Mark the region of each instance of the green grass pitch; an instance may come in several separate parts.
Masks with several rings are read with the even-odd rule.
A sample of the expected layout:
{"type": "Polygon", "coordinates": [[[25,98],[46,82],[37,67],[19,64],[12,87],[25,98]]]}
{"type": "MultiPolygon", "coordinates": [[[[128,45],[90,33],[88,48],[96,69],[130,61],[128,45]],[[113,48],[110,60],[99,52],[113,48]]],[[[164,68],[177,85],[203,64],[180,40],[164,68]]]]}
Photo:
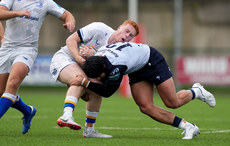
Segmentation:
{"type": "MultiPolygon", "coordinates": [[[[34,145],[45,146],[65,146],[69,145],[86,146],[94,145],[103,146],[134,146],[167,145],[191,145],[196,146],[200,145],[215,146],[225,146],[230,145],[230,105],[229,107],[230,99],[229,92],[215,92],[214,94],[216,98],[217,104],[216,108],[211,108],[206,104],[198,100],[195,100],[180,108],[176,109],[168,109],[178,116],[183,118],[190,122],[195,123],[200,128],[201,134],[191,140],[182,140],[181,130],[175,128],[171,126],[159,123],[153,120],[147,116],[141,113],[133,100],[122,98],[115,94],[109,98],[104,98],[100,112],[97,119],[95,129],[100,131],[102,133],[113,135],[113,138],[109,139],[89,138],[83,138],[82,135],[83,130],[73,131],[66,127],[62,128],[58,127],[56,123],[57,118],[62,115],[66,88],[62,87],[56,88],[30,88],[22,87],[19,92],[20,95],[25,102],[36,107],[37,109],[37,113],[32,121],[31,129],[28,133],[24,135],[21,133],[22,123],[22,114],[16,110],[12,108],[0,119],[0,145],[3,146],[11,145],[15,146],[20,145],[26,145],[30,146],[34,145]]],[[[85,102],[81,99],[75,108],[74,115],[75,121],[84,127],[85,119],[85,102]]],[[[163,104],[158,95],[156,94],[154,98],[155,104],[167,109],[163,104]]]]}

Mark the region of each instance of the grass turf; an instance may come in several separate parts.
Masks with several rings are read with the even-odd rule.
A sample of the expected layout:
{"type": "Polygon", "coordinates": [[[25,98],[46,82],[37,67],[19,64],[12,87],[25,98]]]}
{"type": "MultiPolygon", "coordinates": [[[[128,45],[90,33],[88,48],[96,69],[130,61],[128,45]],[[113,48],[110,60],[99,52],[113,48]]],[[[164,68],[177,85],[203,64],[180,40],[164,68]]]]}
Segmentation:
{"type": "MultiPolygon", "coordinates": [[[[30,88],[22,87],[19,93],[25,103],[36,106],[37,112],[32,122],[31,128],[27,134],[21,134],[22,122],[21,118],[23,114],[12,108],[4,115],[0,121],[0,142],[2,146],[9,145],[50,145],[60,146],[67,145],[76,145],[80,146],[91,145],[107,145],[111,146],[116,145],[124,146],[155,145],[205,145],[209,146],[213,145],[230,145],[230,117],[228,113],[230,109],[229,105],[230,101],[228,93],[227,91],[226,94],[215,92],[214,94],[217,101],[217,105],[215,108],[211,108],[206,104],[198,100],[195,100],[180,108],[176,109],[168,109],[176,115],[196,124],[200,128],[201,134],[191,140],[182,140],[181,130],[179,130],[171,126],[162,124],[155,121],[140,112],[138,108],[132,99],[127,99],[121,98],[116,94],[109,98],[104,98],[102,106],[94,129],[101,131],[99,132],[113,135],[113,138],[109,139],[87,138],[82,138],[82,134],[83,130],[77,131],[73,131],[66,127],[62,128],[59,128],[56,123],[57,118],[62,115],[66,88],[62,87],[56,88],[30,88]]],[[[80,100],[77,105],[74,113],[75,121],[84,127],[85,119],[85,101],[80,100]]],[[[155,104],[167,109],[156,93],[154,100],[155,104]]]]}

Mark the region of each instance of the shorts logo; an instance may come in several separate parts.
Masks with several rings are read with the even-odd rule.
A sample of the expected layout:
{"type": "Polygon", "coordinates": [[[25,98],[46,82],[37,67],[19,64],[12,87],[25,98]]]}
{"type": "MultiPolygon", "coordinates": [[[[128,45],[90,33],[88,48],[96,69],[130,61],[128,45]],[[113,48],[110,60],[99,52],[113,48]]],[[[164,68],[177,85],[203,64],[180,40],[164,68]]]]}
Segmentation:
{"type": "Polygon", "coordinates": [[[160,80],[160,76],[156,76],[156,79],[159,80],[160,80]]]}
{"type": "Polygon", "coordinates": [[[53,69],[52,74],[55,75],[57,74],[57,69],[55,69],[57,68],[53,69]]]}
{"type": "Polygon", "coordinates": [[[27,60],[28,60],[28,58],[23,56],[24,59],[27,60]]]}

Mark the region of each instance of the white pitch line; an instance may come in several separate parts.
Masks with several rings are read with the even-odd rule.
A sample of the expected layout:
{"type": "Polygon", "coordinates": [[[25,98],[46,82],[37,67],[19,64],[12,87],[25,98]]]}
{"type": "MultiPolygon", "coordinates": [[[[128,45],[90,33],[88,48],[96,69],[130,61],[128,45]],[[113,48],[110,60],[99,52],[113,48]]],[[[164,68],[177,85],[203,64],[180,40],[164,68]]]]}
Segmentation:
{"type": "MultiPolygon", "coordinates": [[[[176,128],[170,128],[166,129],[160,128],[154,127],[156,128],[135,128],[119,127],[95,127],[95,129],[99,129],[112,130],[151,130],[155,131],[153,130],[157,131],[155,130],[162,131],[170,131],[179,130],[176,128]]],[[[208,129],[200,129],[202,134],[205,133],[203,134],[218,133],[229,133],[230,131],[230,129],[223,130],[219,130],[215,129],[216,130],[212,129],[214,130],[208,129]]],[[[53,127],[56,129],[57,128],[61,128],[57,126],[53,127]]]]}
{"type": "Polygon", "coordinates": [[[211,131],[201,132],[204,133],[226,133],[230,132],[230,130],[217,130],[215,131],[211,131]]]}
{"type": "MultiPolygon", "coordinates": [[[[159,130],[164,131],[162,130],[166,131],[171,130],[169,131],[174,130],[178,130],[177,128],[173,128],[167,129],[159,128],[155,127],[157,128],[134,128],[118,127],[98,127],[95,129],[102,129],[117,130],[159,130]]],[[[229,133],[230,131],[230,129],[223,130],[219,130],[215,129],[216,130],[205,129],[201,129],[201,133],[229,133]],[[202,132],[203,131],[205,132],[202,132]]]]}
{"type": "Polygon", "coordinates": [[[175,129],[171,128],[173,129],[165,129],[154,127],[156,128],[134,128],[120,127],[96,127],[99,129],[103,129],[118,130],[176,130],[176,127],[175,129]]]}

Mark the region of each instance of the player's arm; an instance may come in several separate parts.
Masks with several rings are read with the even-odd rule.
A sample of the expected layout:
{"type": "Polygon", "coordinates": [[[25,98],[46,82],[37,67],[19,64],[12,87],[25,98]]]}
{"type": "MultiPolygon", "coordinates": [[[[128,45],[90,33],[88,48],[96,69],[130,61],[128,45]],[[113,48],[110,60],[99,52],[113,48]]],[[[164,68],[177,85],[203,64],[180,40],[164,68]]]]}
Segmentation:
{"type": "MultiPolygon", "coordinates": [[[[106,81],[104,84],[102,84],[91,82],[90,82],[87,88],[88,89],[96,93],[101,96],[105,97],[109,97],[113,95],[116,92],[120,85],[121,81],[121,80],[119,81],[115,81],[117,82],[113,81],[112,82],[107,80],[106,81]]],[[[120,78],[122,79],[122,77],[120,78]]]]}
{"type": "Polygon", "coordinates": [[[8,8],[2,5],[0,5],[0,20],[5,20],[21,16],[24,16],[29,18],[31,16],[30,12],[25,10],[15,11],[9,11],[8,8]]]}
{"type": "Polygon", "coordinates": [[[2,44],[4,40],[4,29],[1,21],[0,24],[0,44],[2,44]]]}
{"type": "Polygon", "coordinates": [[[70,52],[75,59],[78,63],[82,64],[86,61],[85,60],[82,56],[80,56],[78,49],[78,45],[81,41],[80,37],[79,36],[77,31],[75,32],[67,38],[66,43],[67,46],[70,52]]]}
{"type": "Polygon", "coordinates": [[[67,29],[71,32],[73,32],[75,27],[75,19],[73,15],[68,11],[66,10],[62,16],[59,18],[66,23],[62,25],[64,26],[63,27],[67,29]]]}
{"type": "Polygon", "coordinates": [[[103,84],[93,82],[89,82],[85,81],[86,79],[82,81],[82,85],[86,87],[88,89],[96,93],[101,96],[105,97],[109,97],[116,92],[120,85],[125,71],[126,71],[127,67],[128,66],[121,65],[117,65],[116,68],[112,69],[108,76],[103,80],[102,79],[103,84]],[[115,71],[116,69],[116,73],[115,71]]]}

